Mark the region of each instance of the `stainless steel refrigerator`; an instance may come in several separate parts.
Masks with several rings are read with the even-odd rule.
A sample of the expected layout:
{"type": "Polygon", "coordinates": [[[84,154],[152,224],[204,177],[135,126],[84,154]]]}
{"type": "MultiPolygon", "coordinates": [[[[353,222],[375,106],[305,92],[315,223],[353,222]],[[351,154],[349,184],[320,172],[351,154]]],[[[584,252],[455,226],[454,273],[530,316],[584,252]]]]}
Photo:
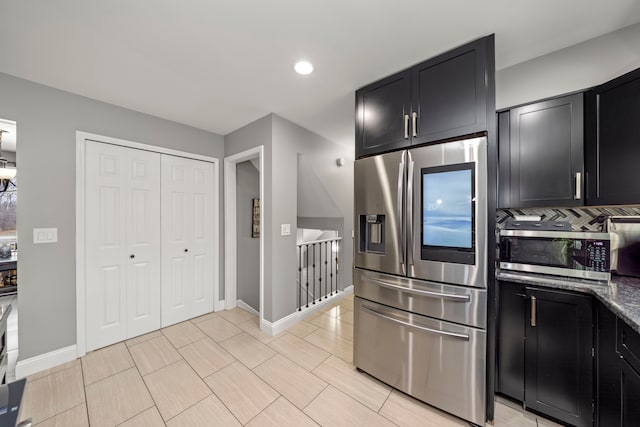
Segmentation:
{"type": "Polygon", "coordinates": [[[355,303],[354,326],[354,364],[360,369],[388,384],[427,403],[478,425],[485,423],[487,323],[487,138],[481,137],[437,144],[360,159],[355,162],[355,212],[354,273],[355,303]]]}

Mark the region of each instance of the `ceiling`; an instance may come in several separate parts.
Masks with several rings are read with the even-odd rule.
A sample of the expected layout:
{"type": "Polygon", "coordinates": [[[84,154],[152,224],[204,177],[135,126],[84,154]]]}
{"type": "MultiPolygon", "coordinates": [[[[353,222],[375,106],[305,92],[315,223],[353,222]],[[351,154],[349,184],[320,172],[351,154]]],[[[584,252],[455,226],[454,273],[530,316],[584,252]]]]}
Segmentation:
{"type": "Polygon", "coordinates": [[[486,34],[496,33],[496,68],[500,69],[640,21],[640,0],[542,0],[532,1],[496,0],[385,0],[236,0],[232,1],[208,0],[38,0],[26,1],[0,0],[2,23],[0,27],[0,72],[224,135],[271,112],[295,122],[340,144],[354,144],[354,91],[365,84],[486,34]],[[293,72],[293,63],[302,58],[312,61],[316,70],[311,76],[299,76],[293,72]]]}

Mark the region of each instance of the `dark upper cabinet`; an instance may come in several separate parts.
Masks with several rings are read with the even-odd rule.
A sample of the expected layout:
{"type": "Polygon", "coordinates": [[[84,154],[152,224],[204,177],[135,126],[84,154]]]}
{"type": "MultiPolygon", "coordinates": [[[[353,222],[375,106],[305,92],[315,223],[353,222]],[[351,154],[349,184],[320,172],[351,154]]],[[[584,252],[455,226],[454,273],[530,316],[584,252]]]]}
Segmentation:
{"type": "Polygon", "coordinates": [[[356,91],[356,158],[382,153],[414,145],[418,145],[486,131],[488,127],[488,117],[493,115],[495,102],[494,83],[494,35],[475,41],[423,62],[408,69],[366,86],[356,91]]]}
{"type": "Polygon", "coordinates": [[[576,426],[591,426],[593,422],[593,330],[591,297],[559,291],[535,288],[527,288],[526,292],[529,302],[526,309],[525,334],[525,403],[527,407],[576,426]]]}
{"type": "Polygon", "coordinates": [[[579,93],[525,105],[498,114],[499,158],[499,207],[508,208],[563,206],[579,206],[584,204],[583,179],[584,175],[583,158],[583,94],[579,93]]]}
{"type": "Polygon", "coordinates": [[[640,157],[640,68],[588,91],[586,97],[585,159],[587,178],[587,204],[592,205],[629,204],[640,203],[640,170],[638,164],[640,157]]]}
{"type": "Polygon", "coordinates": [[[364,156],[390,151],[404,147],[409,144],[409,126],[411,89],[410,72],[406,71],[394,75],[372,84],[356,92],[356,129],[357,139],[356,152],[358,158],[364,156]]]}
{"type": "Polygon", "coordinates": [[[488,51],[492,62],[494,56],[493,51],[493,36],[473,42],[415,66],[411,69],[412,81],[412,109],[411,122],[412,144],[421,144],[481,132],[487,130],[487,99],[489,95],[488,72],[488,51]]]}
{"type": "Polygon", "coordinates": [[[525,403],[526,407],[575,426],[591,426],[593,421],[593,339],[592,302],[590,296],[555,290],[530,287],[508,282],[499,282],[498,339],[497,347],[498,355],[498,392],[525,403]]]}

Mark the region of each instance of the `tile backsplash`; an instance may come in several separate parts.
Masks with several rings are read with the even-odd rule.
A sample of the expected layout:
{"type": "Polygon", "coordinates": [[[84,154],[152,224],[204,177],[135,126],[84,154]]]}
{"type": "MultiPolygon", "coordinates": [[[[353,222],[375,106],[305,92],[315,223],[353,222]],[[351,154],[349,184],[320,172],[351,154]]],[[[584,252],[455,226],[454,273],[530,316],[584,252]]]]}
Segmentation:
{"type": "Polygon", "coordinates": [[[591,231],[601,231],[602,223],[600,216],[629,216],[640,215],[640,205],[621,205],[619,206],[589,207],[559,208],[533,208],[511,209],[498,209],[496,227],[498,230],[502,229],[507,221],[517,215],[535,215],[540,216],[542,220],[559,221],[568,221],[572,226],[574,230],[591,231]]]}

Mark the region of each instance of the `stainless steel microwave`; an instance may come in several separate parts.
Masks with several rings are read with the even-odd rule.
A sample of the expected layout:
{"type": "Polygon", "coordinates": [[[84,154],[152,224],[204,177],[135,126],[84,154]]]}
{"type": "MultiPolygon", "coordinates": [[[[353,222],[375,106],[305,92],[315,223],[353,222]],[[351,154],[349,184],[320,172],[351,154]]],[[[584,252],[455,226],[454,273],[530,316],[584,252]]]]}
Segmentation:
{"type": "Polygon", "coordinates": [[[597,280],[610,280],[610,233],[562,231],[526,230],[500,230],[500,269],[509,270],[597,280]]]}

